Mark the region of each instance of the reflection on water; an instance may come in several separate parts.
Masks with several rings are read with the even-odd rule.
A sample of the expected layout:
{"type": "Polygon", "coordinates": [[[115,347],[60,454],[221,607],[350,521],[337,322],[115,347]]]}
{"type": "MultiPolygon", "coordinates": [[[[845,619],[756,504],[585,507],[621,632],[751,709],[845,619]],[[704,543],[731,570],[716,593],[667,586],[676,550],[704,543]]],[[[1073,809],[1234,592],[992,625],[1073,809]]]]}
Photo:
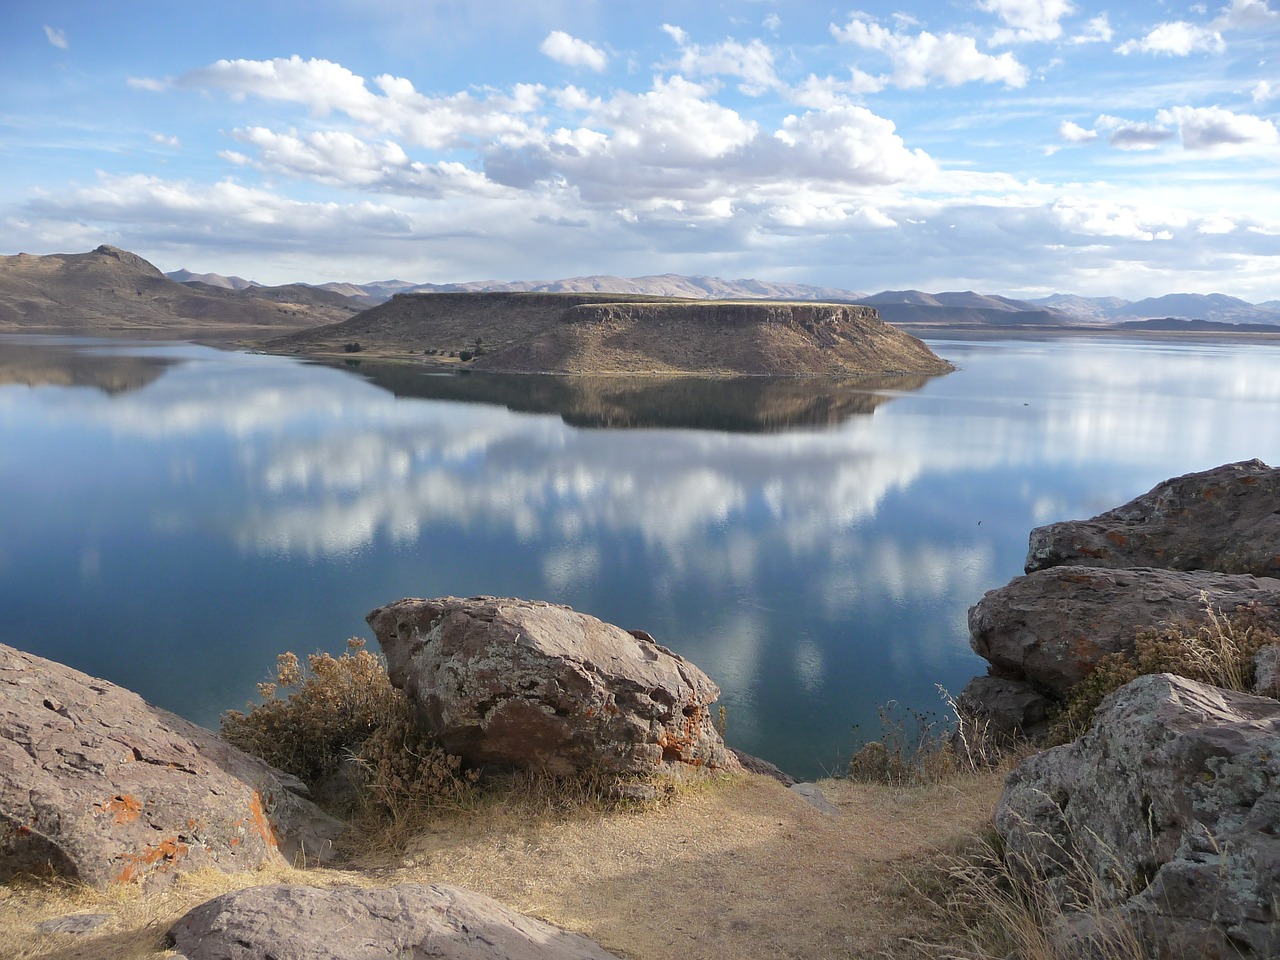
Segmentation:
{"type": "Polygon", "coordinates": [[[34,336],[0,336],[0,385],[51,386],[81,386],[94,388],[111,395],[139,389],[153,382],[174,359],[157,356],[143,356],[115,353],[103,347],[96,348],[83,342],[58,343],[59,338],[34,336]]]}
{"type": "Polygon", "coordinates": [[[919,389],[932,378],[923,375],[844,378],[723,378],[616,376],[610,377],[513,375],[489,373],[434,374],[407,364],[360,362],[356,366],[361,376],[401,397],[503,405],[512,411],[556,414],[572,426],[599,428],[680,428],[743,432],[771,432],[790,428],[835,425],[850,417],[872,413],[894,393],[919,389]]]}
{"type": "MultiPolygon", "coordinates": [[[[956,691],[982,664],[968,651],[964,612],[981,594],[1020,572],[1030,526],[1112,507],[1170,476],[1249,456],[1280,462],[1280,347],[1073,340],[1061,342],[938,342],[932,346],[960,371],[920,385],[806,381],[676,381],[426,376],[410,368],[346,370],[183,345],[80,343],[58,354],[135,361],[154,375],[135,389],[112,395],[60,385],[0,386],[0,639],[124,683],[156,702],[210,725],[226,707],[242,706],[282,649],[338,651],[349,634],[367,635],[363,613],[398,597],[494,594],[556,600],[629,628],[642,628],[702,666],[723,687],[731,743],[808,776],[833,768],[890,699],[927,711],[937,707],[936,682],[956,691]]],[[[53,361],[29,353],[31,370],[53,369],[53,361]]]]}

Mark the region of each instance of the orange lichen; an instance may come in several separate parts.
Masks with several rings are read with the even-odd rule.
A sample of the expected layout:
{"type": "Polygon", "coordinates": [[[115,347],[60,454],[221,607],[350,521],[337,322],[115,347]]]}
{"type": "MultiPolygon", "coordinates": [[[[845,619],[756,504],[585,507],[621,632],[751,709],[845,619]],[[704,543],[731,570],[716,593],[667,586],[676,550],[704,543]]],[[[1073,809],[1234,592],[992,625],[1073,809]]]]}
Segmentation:
{"type": "Polygon", "coordinates": [[[126,794],[113,797],[104,803],[96,804],[99,810],[113,816],[115,824],[121,825],[133,822],[139,818],[143,806],[142,802],[132,795],[126,794]]]}
{"type": "Polygon", "coordinates": [[[269,849],[278,849],[279,843],[274,827],[267,816],[261,794],[255,790],[251,796],[248,816],[242,820],[236,821],[235,826],[242,829],[247,827],[259,836],[269,849]]]}
{"type": "Polygon", "coordinates": [[[1106,539],[1117,546],[1123,546],[1127,543],[1128,539],[1125,535],[1117,531],[1110,531],[1105,536],[1106,539]]]}
{"type": "Polygon", "coordinates": [[[125,863],[114,879],[119,883],[128,883],[140,878],[149,872],[162,873],[167,871],[189,853],[189,846],[177,836],[164,838],[159,843],[148,845],[138,854],[122,854],[120,858],[125,863]]]}

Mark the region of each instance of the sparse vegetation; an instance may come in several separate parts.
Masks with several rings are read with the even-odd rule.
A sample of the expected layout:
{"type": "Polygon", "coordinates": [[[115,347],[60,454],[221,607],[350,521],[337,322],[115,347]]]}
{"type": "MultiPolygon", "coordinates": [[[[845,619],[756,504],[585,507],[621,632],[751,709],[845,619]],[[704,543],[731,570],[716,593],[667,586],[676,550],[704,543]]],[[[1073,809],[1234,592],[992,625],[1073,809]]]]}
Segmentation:
{"type": "Polygon", "coordinates": [[[1227,615],[1213,608],[1203,593],[1204,618],[1197,621],[1183,620],[1138,630],[1132,654],[1114,654],[1104,657],[1092,673],[1074,687],[1053,721],[1049,735],[1050,744],[1067,743],[1086,732],[1092,724],[1094,712],[1108,694],[1140,676],[1158,673],[1170,673],[1223,688],[1244,691],[1252,690],[1254,678],[1254,657],[1262,647],[1280,644],[1280,635],[1273,624],[1265,622],[1253,606],[1244,606],[1227,615]]]}
{"type": "Polygon", "coordinates": [[[351,341],[344,343],[343,348],[344,352],[351,353],[360,352],[363,350],[363,346],[358,342],[354,341],[351,341]]]}
{"type": "Polygon", "coordinates": [[[851,758],[846,773],[851,780],[867,783],[880,783],[898,786],[945,783],[960,775],[968,775],[996,767],[1007,756],[1017,753],[1018,746],[997,742],[986,722],[965,714],[946,690],[940,687],[939,692],[948,710],[947,714],[903,709],[895,702],[879,707],[879,737],[864,744],[851,758]]]}
{"type": "Polygon", "coordinates": [[[450,755],[415,723],[408,697],[391,685],[383,660],[364,648],[364,640],[352,637],[344,654],[336,658],[324,652],[309,655],[305,667],[291,651],[277,657],[276,680],[258,685],[262,701],[247,712],[230,711],[221,718],[222,734],[230,743],[299,778],[320,795],[325,795],[335,778],[346,778],[355,789],[354,801],[360,812],[397,817],[409,809],[459,801],[476,782],[476,774],[462,771],[460,759],[450,755]]]}

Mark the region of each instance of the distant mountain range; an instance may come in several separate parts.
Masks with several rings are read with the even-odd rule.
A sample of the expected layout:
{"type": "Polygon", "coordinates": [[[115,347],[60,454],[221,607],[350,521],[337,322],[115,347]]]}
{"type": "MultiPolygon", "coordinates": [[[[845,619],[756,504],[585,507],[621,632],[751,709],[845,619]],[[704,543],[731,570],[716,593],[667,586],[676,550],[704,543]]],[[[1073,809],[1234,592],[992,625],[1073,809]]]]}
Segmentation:
{"type": "Polygon", "coordinates": [[[1132,329],[1205,330],[1205,324],[1223,324],[1242,330],[1252,327],[1280,330],[1280,300],[1256,304],[1225,295],[1174,294],[1132,302],[1112,297],[1092,298],[1060,294],[1031,301],[967,292],[886,291],[872,295],[838,288],[745,279],[730,281],[710,277],[669,274],[628,279],[608,276],[591,276],[552,281],[484,282],[420,285],[397,279],[365,284],[337,283],[267,286],[243,278],[181,270],[164,275],[144,258],[106,244],[88,253],[0,256],[0,327],[147,327],[223,325],[310,327],[337,322],[403,293],[530,292],[569,294],[609,293],[623,295],[729,300],[747,299],[840,302],[874,306],[888,323],[913,326],[1038,327],[1121,327],[1132,329]]]}
{"type": "MultiPolygon", "coordinates": [[[[1256,304],[1225,295],[1173,294],[1134,302],[1114,297],[1088,297],[1060,294],[1028,301],[971,292],[929,293],[917,290],[884,291],[873,295],[838,288],[744,279],[730,281],[712,277],[667,274],[630,278],[601,275],[549,281],[482,281],[436,284],[390,280],[364,284],[332,282],[315,286],[371,306],[403,293],[512,292],[581,293],[605,292],[623,294],[719,299],[761,299],[842,302],[875,306],[887,322],[912,325],[1062,326],[1108,326],[1153,319],[1181,319],[1240,325],[1280,326],[1280,300],[1256,304]]],[[[251,280],[180,270],[165,276],[185,282],[192,280],[236,290],[255,285],[251,280]]]]}

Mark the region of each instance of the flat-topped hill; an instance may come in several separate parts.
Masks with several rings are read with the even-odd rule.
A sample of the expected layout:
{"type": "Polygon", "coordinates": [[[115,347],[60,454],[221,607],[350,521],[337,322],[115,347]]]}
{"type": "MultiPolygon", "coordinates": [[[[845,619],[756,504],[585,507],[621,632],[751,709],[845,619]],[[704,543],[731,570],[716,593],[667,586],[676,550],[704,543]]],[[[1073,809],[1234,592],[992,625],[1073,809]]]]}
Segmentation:
{"type": "Polygon", "coordinates": [[[458,363],[450,354],[477,354],[466,365],[495,372],[582,374],[741,375],[795,376],[800,375],[939,374],[953,369],[919,340],[881,321],[873,308],[843,304],[693,300],[609,294],[462,293],[402,295],[339,324],[273,339],[264,346],[275,352],[337,354],[359,345],[361,353],[381,357],[437,359],[458,363]]]}
{"type": "Polygon", "coordinates": [[[0,257],[0,329],[65,328],[74,330],[227,326],[296,327],[332,323],[360,310],[360,305],[344,296],[299,285],[232,290],[200,283],[184,284],[167,278],[145,258],[105,244],[88,253],[37,255],[22,254],[0,257]]]}

